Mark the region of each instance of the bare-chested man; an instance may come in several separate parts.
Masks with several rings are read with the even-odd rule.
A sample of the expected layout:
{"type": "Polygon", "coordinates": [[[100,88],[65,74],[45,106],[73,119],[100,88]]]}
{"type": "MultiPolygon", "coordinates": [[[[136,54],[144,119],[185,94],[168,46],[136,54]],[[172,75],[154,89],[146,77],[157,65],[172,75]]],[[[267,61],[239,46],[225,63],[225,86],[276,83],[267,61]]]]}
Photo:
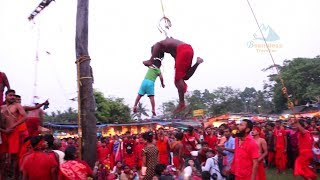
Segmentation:
{"type": "Polygon", "coordinates": [[[179,104],[174,113],[177,113],[185,109],[185,104],[184,95],[187,90],[187,85],[184,80],[187,80],[193,75],[199,64],[203,63],[203,59],[198,56],[197,61],[192,67],[192,61],[194,53],[192,46],[181,41],[173,38],[167,38],[157,43],[152,46],[151,52],[152,54],[151,59],[142,63],[147,66],[151,66],[156,57],[161,59],[164,57],[164,53],[169,53],[175,60],[175,84],[178,91],[179,97],[179,104]]]}
{"type": "MultiPolygon", "coordinates": [[[[21,136],[22,134],[22,142],[26,137],[31,136],[35,136],[39,135],[40,131],[40,129],[47,129],[42,127],[43,125],[43,121],[44,111],[41,109],[40,108],[45,105],[49,105],[49,103],[47,99],[46,101],[40,104],[39,103],[35,103],[35,106],[23,106],[24,109],[27,113],[27,119],[25,125],[27,133],[20,133],[21,136]],[[27,136],[24,135],[27,134],[27,136]]],[[[22,104],[21,103],[21,96],[19,95],[15,95],[15,97],[16,103],[22,104]]]]}
{"type": "Polygon", "coordinates": [[[3,93],[6,86],[8,90],[9,88],[10,90],[10,85],[7,77],[6,74],[0,71],[0,107],[3,103],[3,93]]]}
{"type": "Polygon", "coordinates": [[[259,153],[260,155],[258,159],[258,170],[257,175],[259,180],[266,180],[266,177],[264,165],[264,159],[267,157],[268,153],[267,145],[266,140],[260,137],[261,129],[258,127],[254,127],[252,133],[252,135],[257,143],[259,147],[259,153]]]}
{"type": "Polygon", "coordinates": [[[182,132],[178,132],[175,136],[176,140],[171,145],[170,143],[170,148],[173,153],[173,165],[178,169],[181,171],[183,164],[183,145],[182,141],[184,134],[182,132]]]}
{"type": "Polygon", "coordinates": [[[18,179],[19,172],[18,165],[18,159],[17,155],[18,155],[20,149],[19,134],[19,125],[25,122],[27,115],[23,107],[19,104],[15,102],[15,91],[9,89],[5,94],[6,99],[5,104],[1,106],[1,117],[5,119],[6,129],[8,129],[13,132],[11,132],[7,134],[7,146],[8,144],[7,150],[9,154],[9,162],[12,163],[12,167],[14,168],[14,179],[18,179]]]}

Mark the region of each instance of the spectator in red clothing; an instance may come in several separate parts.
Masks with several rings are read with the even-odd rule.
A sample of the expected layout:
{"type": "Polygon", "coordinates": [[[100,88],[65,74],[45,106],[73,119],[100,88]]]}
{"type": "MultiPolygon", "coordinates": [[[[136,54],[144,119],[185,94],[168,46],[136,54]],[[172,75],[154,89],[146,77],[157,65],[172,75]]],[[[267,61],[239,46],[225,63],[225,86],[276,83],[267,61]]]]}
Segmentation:
{"type": "Polygon", "coordinates": [[[276,121],[276,127],[274,131],[275,143],[275,162],[277,169],[277,173],[278,173],[282,172],[285,173],[286,166],[287,162],[287,137],[286,132],[284,129],[281,125],[281,120],[277,120],[279,121],[276,121]]]}
{"type": "Polygon", "coordinates": [[[311,161],[312,163],[313,154],[312,149],[313,143],[313,139],[311,135],[310,136],[310,132],[305,129],[304,121],[302,120],[294,120],[294,123],[298,130],[299,131],[298,136],[298,142],[299,154],[295,162],[294,175],[297,176],[302,176],[304,179],[309,180],[313,180],[317,179],[317,176],[310,166],[311,161]]]}
{"type": "Polygon", "coordinates": [[[212,149],[213,150],[214,150],[216,145],[217,145],[218,140],[217,136],[213,134],[213,131],[211,127],[207,127],[205,130],[204,137],[204,141],[208,143],[208,147],[212,149]]]}
{"type": "Polygon", "coordinates": [[[131,166],[129,167],[132,168],[134,166],[136,166],[136,155],[134,153],[135,146],[136,144],[132,137],[129,133],[125,139],[123,141],[123,150],[124,164],[131,166]]]}
{"type": "Polygon", "coordinates": [[[82,161],[78,160],[76,160],[77,154],[77,150],[75,146],[71,145],[70,145],[66,148],[65,153],[65,162],[60,165],[59,180],[76,180],[74,179],[81,180],[87,180],[88,177],[93,177],[97,174],[98,166],[99,162],[97,161],[94,168],[94,172],[88,165],[88,164],[82,161]]]}
{"type": "Polygon", "coordinates": [[[184,146],[184,160],[192,158],[191,157],[191,151],[196,151],[196,143],[200,143],[200,141],[196,136],[195,131],[194,133],[194,128],[191,126],[190,125],[184,134],[184,137],[182,141],[182,142],[184,146]]]}
{"type": "Polygon", "coordinates": [[[143,138],[139,138],[138,141],[138,142],[135,147],[135,152],[137,165],[137,169],[140,170],[142,166],[142,151],[145,146],[145,142],[144,142],[143,138]]]}
{"type": "Polygon", "coordinates": [[[244,180],[256,180],[256,179],[258,168],[259,149],[258,145],[251,135],[250,134],[253,128],[253,123],[249,120],[245,119],[240,123],[239,127],[239,131],[236,135],[237,137],[235,141],[234,160],[233,161],[231,171],[235,176],[235,179],[244,180]]]}
{"type": "Polygon", "coordinates": [[[42,150],[47,146],[47,142],[40,136],[36,136],[30,139],[30,141],[34,151],[24,159],[23,165],[21,169],[22,169],[23,175],[23,179],[34,180],[42,179],[53,180],[57,179],[57,174],[58,164],[56,160],[51,156],[49,156],[42,150]]]}
{"type": "Polygon", "coordinates": [[[101,146],[99,147],[97,147],[97,156],[100,163],[103,163],[105,159],[109,158],[107,157],[110,156],[111,150],[109,148],[108,146],[107,148],[106,141],[104,138],[101,143],[101,146]]]}
{"type": "Polygon", "coordinates": [[[169,144],[168,139],[164,134],[164,130],[163,128],[159,128],[157,133],[156,136],[156,145],[158,149],[159,153],[158,162],[167,166],[169,163],[169,144]]]}

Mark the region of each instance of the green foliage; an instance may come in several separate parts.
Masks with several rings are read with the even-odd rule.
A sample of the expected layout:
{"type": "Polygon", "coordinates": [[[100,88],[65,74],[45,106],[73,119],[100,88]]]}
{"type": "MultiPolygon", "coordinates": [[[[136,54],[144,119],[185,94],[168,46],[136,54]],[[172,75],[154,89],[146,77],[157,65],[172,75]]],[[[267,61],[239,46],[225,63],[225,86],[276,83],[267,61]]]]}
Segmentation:
{"type": "Polygon", "coordinates": [[[145,107],[147,106],[143,105],[140,101],[137,106],[137,113],[133,114],[132,117],[133,118],[137,117],[140,121],[141,120],[141,116],[143,115],[149,117],[149,114],[146,112],[150,111],[145,107]]]}
{"type": "MultiPolygon", "coordinates": [[[[263,91],[257,91],[253,88],[245,88],[243,92],[237,89],[233,89],[230,87],[219,87],[211,92],[206,89],[204,91],[196,90],[192,92],[187,93],[186,98],[187,104],[188,102],[188,107],[185,114],[190,116],[193,110],[204,109],[206,113],[206,115],[211,116],[230,112],[235,113],[243,112],[258,113],[265,113],[270,112],[272,108],[272,104],[269,99],[267,94],[263,91]]],[[[172,113],[171,113],[176,106],[176,104],[173,100],[162,104],[163,112],[164,116],[168,118],[173,117],[172,113]]]]}
{"type": "Polygon", "coordinates": [[[102,92],[96,91],[95,89],[94,94],[97,108],[96,113],[97,120],[102,123],[123,123],[127,122],[131,119],[130,114],[130,108],[126,105],[124,103],[124,99],[122,98],[115,98],[111,97],[105,98],[102,92]]]}
{"type": "Polygon", "coordinates": [[[68,124],[73,124],[77,123],[77,115],[78,115],[76,110],[75,110],[70,107],[65,111],[63,112],[59,111],[53,112],[52,111],[50,115],[46,114],[45,113],[44,120],[44,121],[49,122],[59,123],[68,124]]]}
{"type": "MultiPolygon", "coordinates": [[[[297,105],[302,105],[306,103],[306,101],[320,101],[320,58],[319,56],[315,58],[298,58],[291,60],[285,60],[282,66],[278,66],[286,87],[290,96],[292,101],[297,105]]],[[[273,94],[273,100],[275,107],[276,112],[280,112],[283,110],[287,109],[287,100],[284,96],[281,91],[282,86],[279,77],[275,74],[271,74],[269,77],[269,82],[265,84],[265,89],[269,94],[273,94]]]]}

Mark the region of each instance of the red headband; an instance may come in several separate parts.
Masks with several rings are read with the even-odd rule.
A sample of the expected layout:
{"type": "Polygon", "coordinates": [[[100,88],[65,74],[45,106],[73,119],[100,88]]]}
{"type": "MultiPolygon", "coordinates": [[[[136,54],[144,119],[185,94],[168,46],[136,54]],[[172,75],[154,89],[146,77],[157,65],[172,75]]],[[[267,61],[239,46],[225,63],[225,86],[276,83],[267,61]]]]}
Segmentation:
{"type": "Polygon", "coordinates": [[[260,128],[256,126],[254,128],[260,135],[261,131],[261,128],[260,128]]]}

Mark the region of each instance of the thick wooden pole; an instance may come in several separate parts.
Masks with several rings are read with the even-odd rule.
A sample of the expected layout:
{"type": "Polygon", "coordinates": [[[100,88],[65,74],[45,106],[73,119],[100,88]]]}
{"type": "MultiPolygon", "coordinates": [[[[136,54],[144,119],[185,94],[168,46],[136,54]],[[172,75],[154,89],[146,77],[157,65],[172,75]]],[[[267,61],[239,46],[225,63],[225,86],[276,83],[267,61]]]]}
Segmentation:
{"type": "MultiPolygon", "coordinates": [[[[96,134],[95,103],[92,84],[93,84],[92,70],[90,66],[90,60],[85,60],[77,64],[78,81],[79,99],[78,97],[79,105],[79,114],[80,122],[79,127],[81,127],[82,134],[81,141],[81,155],[82,159],[86,161],[92,168],[96,160],[96,143],[97,139],[96,134]]],[[[76,49],[76,56],[77,60],[82,59],[84,57],[89,57],[88,48],[88,12],[89,0],[78,0],[77,8],[76,25],[76,35],[75,39],[76,49]]],[[[89,59],[85,58],[83,59],[89,59]]]]}

